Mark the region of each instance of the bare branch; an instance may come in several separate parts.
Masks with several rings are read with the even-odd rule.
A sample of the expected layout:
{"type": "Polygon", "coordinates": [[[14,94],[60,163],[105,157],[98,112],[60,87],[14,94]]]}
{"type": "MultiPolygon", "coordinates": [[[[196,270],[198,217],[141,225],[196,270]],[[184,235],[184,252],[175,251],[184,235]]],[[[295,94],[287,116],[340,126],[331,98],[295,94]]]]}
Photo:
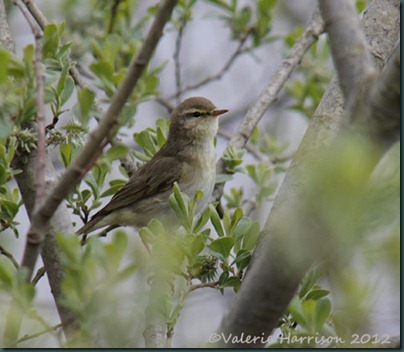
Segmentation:
{"type": "MultiPolygon", "coordinates": [[[[319,12],[315,11],[311,22],[301,36],[296,40],[287,57],[282,62],[269,81],[255,102],[249,109],[245,117],[239,127],[237,132],[229,142],[238,149],[244,148],[254,129],[268,108],[276,99],[279,92],[286,82],[294,68],[298,65],[305,53],[318,38],[323,31],[323,24],[319,12]]],[[[223,193],[224,183],[216,185],[212,198],[219,201],[223,193]]],[[[217,164],[217,174],[226,173],[223,155],[217,164]]]]}

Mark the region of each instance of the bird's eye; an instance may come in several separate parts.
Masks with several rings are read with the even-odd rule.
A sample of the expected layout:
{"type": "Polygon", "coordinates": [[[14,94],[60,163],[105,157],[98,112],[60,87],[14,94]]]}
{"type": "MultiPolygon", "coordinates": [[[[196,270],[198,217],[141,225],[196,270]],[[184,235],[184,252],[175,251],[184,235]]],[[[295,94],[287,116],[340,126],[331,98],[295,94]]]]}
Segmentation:
{"type": "Polygon", "coordinates": [[[197,111],[196,111],[192,113],[192,116],[195,118],[197,118],[201,116],[201,113],[197,111]]]}

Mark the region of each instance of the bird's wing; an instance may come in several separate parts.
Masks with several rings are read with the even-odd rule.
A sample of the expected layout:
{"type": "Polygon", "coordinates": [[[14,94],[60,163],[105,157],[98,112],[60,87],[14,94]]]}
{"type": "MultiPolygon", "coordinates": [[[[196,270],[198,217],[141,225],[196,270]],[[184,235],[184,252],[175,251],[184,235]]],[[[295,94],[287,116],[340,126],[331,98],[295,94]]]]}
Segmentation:
{"type": "Polygon", "coordinates": [[[160,157],[162,158],[153,159],[140,168],[134,173],[126,184],[117,192],[106,206],[93,216],[95,217],[104,216],[114,211],[131,205],[142,199],[148,198],[171,189],[174,182],[179,182],[182,171],[183,164],[174,157],[160,157]]]}

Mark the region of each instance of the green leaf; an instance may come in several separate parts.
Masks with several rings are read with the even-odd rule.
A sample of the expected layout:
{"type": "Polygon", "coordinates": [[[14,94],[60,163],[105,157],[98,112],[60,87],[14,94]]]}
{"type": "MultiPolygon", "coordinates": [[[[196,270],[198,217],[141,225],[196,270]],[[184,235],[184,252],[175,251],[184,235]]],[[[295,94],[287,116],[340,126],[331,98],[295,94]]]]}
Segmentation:
{"type": "Polygon", "coordinates": [[[220,237],[224,237],[225,235],[220,219],[220,218],[215,207],[211,204],[209,205],[210,213],[210,218],[213,225],[217,233],[220,237]]]}
{"type": "Polygon", "coordinates": [[[217,254],[219,254],[220,259],[224,261],[226,261],[234,245],[234,239],[231,237],[221,237],[211,242],[209,246],[210,249],[217,254]]]}
{"type": "Polygon", "coordinates": [[[94,175],[94,178],[98,187],[101,188],[103,185],[104,184],[106,175],[108,171],[108,167],[104,164],[98,164],[94,166],[92,170],[92,174],[94,175]]]}
{"type": "Polygon", "coordinates": [[[216,176],[215,183],[218,184],[224,183],[232,180],[233,178],[233,176],[232,175],[224,174],[217,174],[216,176]]]}
{"type": "Polygon", "coordinates": [[[316,302],[316,306],[314,316],[315,330],[320,332],[322,328],[329,318],[331,313],[331,304],[330,300],[325,298],[326,299],[321,299],[317,301],[316,302]]]}
{"type": "Polygon", "coordinates": [[[189,212],[188,214],[188,209],[187,204],[189,204],[189,199],[187,195],[181,192],[177,182],[175,182],[173,188],[174,196],[181,211],[184,217],[184,218],[188,218],[189,212]]]}
{"type": "Polygon", "coordinates": [[[155,235],[160,236],[165,234],[166,232],[166,231],[163,225],[158,219],[152,218],[149,223],[148,226],[148,227],[155,235]]]}
{"type": "Polygon", "coordinates": [[[247,217],[244,217],[240,219],[240,220],[237,224],[234,230],[233,237],[234,237],[236,242],[242,239],[247,233],[252,224],[252,220],[251,219],[247,217]]]}
{"type": "Polygon", "coordinates": [[[93,105],[95,97],[95,93],[89,89],[87,88],[82,88],[78,93],[78,100],[80,109],[79,110],[79,120],[85,124],[87,124],[89,119],[89,114],[93,105]]]}
{"type": "Polygon", "coordinates": [[[302,304],[300,300],[297,296],[295,296],[290,303],[288,307],[288,312],[292,315],[293,319],[294,320],[304,328],[308,328],[308,322],[305,311],[304,310],[302,304]]]}
{"type": "Polygon", "coordinates": [[[70,164],[72,159],[72,152],[73,148],[71,144],[61,144],[59,148],[61,158],[63,163],[66,169],[70,164]]]}
{"type": "Polygon", "coordinates": [[[251,252],[243,250],[239,250],[241,251],[238,251],[235,259],[231,265],[236,264],[239,271],[240,271],[246,268],[248,265],[251,259],[251,252]]]}
{"type": "Polygon", "coordinates": [[[1,200],[0,201],[1,209],[6,211],[10,217],[14,218],[18,212],[19,208],[19,204],[8,200],[3,200],[5,199],[1,200]]]}
{"type": "Polygon", "coordinates": [[[107,79],[107,81],[112,82],[113,82],[113,73],[114,73],[112,65],[107,61],[97,61],[99,62],[95,62],[90,65],[90,69],[98,78],[103,79],[107,79]]]}
{"type": "Polygon", "coordinates": [[[128,154],[129,150],[129,149],[126,145],[122,144],[117,144],[119,145],[115,145],[108,149],[104,156],[104,158],[110,162],[117,159],[123,158],[128,154]]]}
{"type": "Polygon", "coordinates": [[[62,60],[66,60],[68,57],[70,53],[70,49],[73,43],[71,42],[69,42],[60,47],[59,52],[58,54],[61,59],[62,60]]]}
{"type": "Polygon", "coordinates": [[[3,256],[1,256],[0,259],[0,286],[1,288],[4,284],[7,288],[11,289],[12,287],[13,277],[15,274],[15,268],[14,268],[9,260],[3,256]]]}
{"type": "Polygon", "coordinates": [[[318,300],[323,297],[327,296],[330,292],[329,290],[323,289],[316,289],[311,291],[310,291],[305,298],[305,299],[309,300],[310,299],[314,300],[318,300]]]}
{"type": "Polygon", "coordinates": [[[44,42],[42,50],[44,59],[45,58],[53,58],[57,54],[59,43],[59,37],[58,28],[56,24],[52,23],[47,25],[44,30],[44,42]]]}
{"type": "Polygon", "coordinates": [[[198,233],[202,228],[208,221],[210,217],[210,209],[208,208],[206,208],[199,217],[193,229],[194,234],[195,233],[198,233]]]}
{"type": "Polygon", "coordinates": [[[249,251],[253,250],[255,246],[260,233],[260,225],[258,221],[254,221],[251,225],[244,237],[243,240],[242,244],[242,248],[249,251]]]}
{"type": "Polygon", "coordinates": [[[234,232],[235,228],[243,216],[243,212],[242,208],[236,208],[231,219],[230,227],[228,232],[227,235],[230,236],[234,236],[234,232]]]}
{"type": "Polygon", "coordinates": [[[34,46],[31,44],[25,47],[23,51],[23,61],[28,64],[32,64],[34,60],[34,46]]]}
{"type": "Polygon", "coordinates": [[[91,196],[92,194],[90,190],[86,189],[82,191],[81,190],[80,195],[81,199],[84,205],[86,203],[91,196]]]}
{"type": "Polygon", "coordinates": [[[155,241],[156,235],[147,227],[142,227],[144,228],[140,228],[138,233],[143,242],[148,243],[152,243],[155,241]]]}
{"type": "Polygon", "coordinates": [[[231,276],[233,277],[229,277],[222,285],[221,283],[221,287],[233,287],[235,292],[237,292],[241,284],[241,282],[240,278],[236,276],[231,276]]]}
{"type": "Polygon", "coordinates": [[[303,279],[303,282],[299,291],[299,297],[301,298],[305,297],[315,284],[321,276],[322,272],[318,269],[320,268],[315,268],[308,272],[303,279]]]}
{"type": "Polygon", "coordinates": [[[69,261],[74,262],[78,262],[80,259],[81,246],[79,237],[75,236],[71,236],[67,237],[61,234],[57,234],[56,239],[59,246],[63,254],[67,257],[69,261]]]}
{"type": "Polygon", "coordinates": [[[227,271],[223,271],[218,280],[219,286],[220,286],[224,285],[227,280],[229,276],[229,272],[227,271]]]}
{"type": "Polygon", "coordinates": [[[203,235],[200,235],[196,236],[188,236],[189,239],[190,237],[190,242],[191,242],[188,248],[188,255],[191,260],[192,260],[197,257],[199,253],[203,250],[205,246],[203,238],[203,235]]]}
{"type": "Polygon", "coordinates": [[[73,92],[75,86],[74,81],[69,75],[66,79],[65,85],[63,90],[60,96],[60,99],[61,105],[65,104],[66,102],[71,96],[73,92]]]}

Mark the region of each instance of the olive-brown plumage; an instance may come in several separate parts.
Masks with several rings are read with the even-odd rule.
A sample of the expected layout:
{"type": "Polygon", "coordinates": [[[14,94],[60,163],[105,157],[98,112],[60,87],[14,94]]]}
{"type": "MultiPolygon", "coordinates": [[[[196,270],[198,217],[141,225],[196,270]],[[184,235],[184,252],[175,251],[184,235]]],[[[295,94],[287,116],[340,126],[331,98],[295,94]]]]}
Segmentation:
{"type": "Polygon", "coordinates": [[[169,222],[175,216],[170,207],[168,198],[172,191],[173,184],[177,182],[183,192],[192,198],[198,189],[202,190],[204,194],[202,199],[198,203],[197,211],[201,210],[206,204],[213,190],[215,179],[215,158],[214,138],[217,133],[218,125],[217,117],[228,110],[217,110],[214,104],[207,99],[200,97],[193,97],[185,100],[174,109],[171,115],[171,125],[166,143],[152,158],[135,172],[124,186],[116,193],[108,204],[92,217],[90,221],[78,231],[79,234],[88,233],[105,226],[145,226],[153,216],[164,222],[169,222]]]}

